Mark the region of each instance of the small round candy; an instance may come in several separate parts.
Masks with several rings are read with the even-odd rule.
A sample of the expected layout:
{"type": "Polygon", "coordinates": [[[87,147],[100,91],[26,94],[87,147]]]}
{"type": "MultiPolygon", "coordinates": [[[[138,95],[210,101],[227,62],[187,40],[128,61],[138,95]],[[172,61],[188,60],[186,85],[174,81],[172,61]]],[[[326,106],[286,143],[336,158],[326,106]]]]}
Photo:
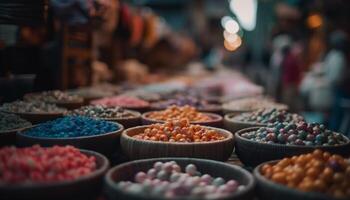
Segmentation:
{"type": "Polygon", "coordinates": [[[225,184],[225,180],[223,178],[219,177],[218,177],[216,178],[212,181],[212,183],[213,185],[218,186],[225,184]]]}
{"type": "Polygon", "coordinates": [[[135,177],[135,181],[138,183],[142,183],[143,182],[147,179],[147,175],[143,172],[138,172],[135,177]]]}
{"type": "Polygon", "coordinates": [[[185,171],[186,173],[192,176],[196,174],[197,170],[196,166],[192,164],[190,164],[186,166],[185,171]]]}

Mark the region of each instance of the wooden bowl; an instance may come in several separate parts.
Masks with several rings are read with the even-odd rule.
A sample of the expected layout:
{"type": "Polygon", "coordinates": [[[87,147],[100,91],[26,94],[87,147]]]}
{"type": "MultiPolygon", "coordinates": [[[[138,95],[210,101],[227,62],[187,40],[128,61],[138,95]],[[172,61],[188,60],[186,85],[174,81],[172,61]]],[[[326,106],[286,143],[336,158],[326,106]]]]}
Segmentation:
{"type": "Polygon", "coordinates": [[[169,157],[183,157],[200,158],[216,160],[225,161],[231,156],[234,147],[233,142],[234,139],[232,133],[225,130],[211,127],[205,127],[209,129],[215,130],[226,136],[224,140],[208,142],[189,143],[169,142],[152,141],[136,139],[131,137],[145,131],[143,130],[150,126],[146,125],[127,129],[122,133],[121,140],[121,146],[123,151],[131,160],[148,158],[169,157]]]}
{"type": "Polygon", "coordinates": [[[259,199],[278,200],[294,200],[298,199],[307,200],[346,200],[344,199],[337,199],[331,196],[329,196],[325,194],[313,192],[304,192],[296,189],[290,188],[281,184],[276,183],[266,178],[260,173],[261,169],[264,164],[274,164],[278,162],[279,161],[271,161],[259,165],[259,166],[254,169],[254,175],[257,181],[257,194],[259,198],[259,199]]]}
{"type": "Polygon", "coordinates": [[[150,109],[150,107],[148,106],[121,106],[122,108],[135,111],[142,113],[148,112],[150,109]]]}
{"type": "Polygon", "coordinates": [[[0,131],[0,147],[11,145],[15,145],[16,143],[16,134],[17,132],[27,128],[30,128],[28,127],[22,127],[24,128],[11,129],[13,130],[0,131]]]}
{"type": "Polygon", "coordinates": [[[57,105],[59,107],[65,108],[69,110],[73,110],[79,108],[85,104],[83,97],[81,100],[77,101],[66,102],[62,101],[49,102],[47,103],[52,103],[57,105]]]}
{"type": "Polygon", "coordinates": [[[246,122],[240,121],[234,118],[235,117],[239,115],[232,113],[229,114],[226,114],[224,117],[224,127],[225,129],[231,131],[229,132],[235,133],[240,130],[247,128],[256,127],[262,127],[267,126],[267,124],[255,123],[250,122],[246,122]]]}
{"type": "Polygon", "coordinates": [[[17,115],[24,119],[25,119],[33,124],[43,123],[44,122],[54,120],[54,119],[62,117],[65,113],[65,112],[46,113],[32,113],[16,112],[12,112],[2,111],[5,112],[17,115]]]}
{"type": "Polygon", "coordinates": [[[20,185],[8,185],[0,184],[0,199],[5,200],[31,200],[35,199],[42,200],[48,199],[53,200],[60,200],[95,199],[100,195],[103,185],[103,178],[109,167],[109,162],[107,158],[100,154],[96,152],[84,150],[81,150],[81,152],[89,156],[94,156],[96,159],[97,169],[89,175],[83,176],[75,180],[64,181],[53,183],[43,183],[20,185]]]}
{"type": "MultiPolygon", "coordinates": [[[[210,117],[212,119],[207,121],[189,122],[192,124],[196,124],[204,126],[216,127],[221,128],[223,125],[223,118],[219,115],[211,113],[203,113],[205,112],[201,113],[204,114],[210,117]]],[[[165,121],[161,120],[157,120],[149,118],[149,116],[153,111],[151,112],[147,112],[143,114],[142,115],[142,124],[144,125],[148,125],[158,123],[165,123],[165,121]]]]}
{"type": "Polygon", "coordinates": [[[25,134],[26,129],[16,133],[17,144],[21,146],[31,146],[35,144],[39,144],[42,146],[47,147],[57,145],[71,145],[77,148],[92,150],[103,154],[109,156],[115,152],[119,146],[120,140],[120,136],[124,129],[124,128],[121,124],[115,123],[119,128],[118,130],[113,132],[96,135],[79,137],[63,138],[54,138],[30,136],[25,134]]]}
{"type": "MultiPolygon", "coordinates": [[[[200,172],[204,174],[209,174],[215,177],[222,177],[226,180],[233,179],[237,180],[239,183],[245,185],[245,189],[224,198],[216,199],[219,200],[227,200],[231,199],[242,200],[250,200],[254,199],[254,193],[255,181],[252,175],[247,171],[242,168],[237,166],[215,161],[209,160],[189,158],[157,158],[155,159],[151,159],[139,160],[126,163],[115,167],[109,170],[105,176],[106,188],[105,190],[109,200],[121,199],[136,200],[164,200],[166,199],[156,196],[150,196],[135,194],[131,194],[124,191],[116,187],[116,183],[120,181],[133,181],[136,173],[140,171],[146,171],[151,168],[152,168],[154,163],[158,161],[164,162],[171,161],[175,161],[184,169],[186,165],[191,164],[195,164],[200,172]]],[[[191,199],[189,198],[175,198],[178,200],[191,199]]],[[[194,200],[198,200],[201,198],[190,198],[194,200]]]]}
{"type": "Polygon", "coordinates": [[[102,118],[102,120],[110,121],[120,123],[118,124],[122,124],[125,129],[141,125],[141,113],[136,111],[128,110],[128,112],[132,113],[133,116],[132,117],[122,118],[102,118]]]}
{"type": "MultiPolygon", "coordinates": [[[[230,113],[238,115],[239,114],[241,114],[247,112],[252,112],[257,110],[259,109],[234,109],[229,106],[230,105],[224,104],[222,106],[223,113],[226,114],[230,114],[230,113]]],[[[288,110],[288,106],[283,104],[278,104],[276,107],[279,109],[288,110]]],[[[272,107],[270,108],[275,108],[273,107],[272,107]]]]}
{"type": "MultiPolygon", "coordinates": [[[[212,107],[202,108],[196,109],[200,112],[212,113],[220,115],[224,114],[223,113],[223,111],[221,106],[216,106],[218,107],[212,107]]],[[[152,103],[149,109],[151,111],[158,111],[166,109],[167,107],[152,105],[152,103]]]]}
{"type": "Polygon", "coordinates": [[[259,127],[254,127],[241,130],[235,133],[235,152],[242,163],[248,166],[254,167],[264,162],[274,160],[283,159],[283,158],[306,153],[310,153],[316,149],[322,149],[320,150],[331,152],[329,153],[339,154],[346,157],[350,155],[350,140],[345,144],[340,145],[336,146],[301,146],[293,145],[273,144],[261,143],[250,140],[242,137],[241,135],[246,132],[255,131],[259,129],[259,127]]]}

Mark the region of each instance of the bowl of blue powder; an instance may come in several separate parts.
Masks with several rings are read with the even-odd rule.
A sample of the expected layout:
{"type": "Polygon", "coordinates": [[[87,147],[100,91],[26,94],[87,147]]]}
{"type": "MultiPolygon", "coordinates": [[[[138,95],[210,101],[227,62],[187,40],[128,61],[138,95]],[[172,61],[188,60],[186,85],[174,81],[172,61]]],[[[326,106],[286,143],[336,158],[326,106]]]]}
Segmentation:
{"type": "Polygon", "coordinates": [[[25,129],[17,133],[17,141],[20,146],[31,146],[35,144],[39,144],[42,146],[65,145],[71,145],[81,149],[93,150],[107,155],[115,153],[119,146],[120,136],[124,128],[121,124],[87,117],[77,116],[65,116],[67,117],[59,118],[54,120],[39,124],[31,128],[25,129]]]}

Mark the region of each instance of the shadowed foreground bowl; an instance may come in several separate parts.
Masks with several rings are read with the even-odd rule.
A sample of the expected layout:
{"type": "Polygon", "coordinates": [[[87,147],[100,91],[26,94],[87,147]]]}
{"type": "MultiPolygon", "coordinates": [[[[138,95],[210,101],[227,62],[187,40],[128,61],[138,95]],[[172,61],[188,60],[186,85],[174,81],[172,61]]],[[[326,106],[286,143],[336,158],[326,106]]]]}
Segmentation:
{"type": "Polygon", "coordinates": [[[235,133],[240,130],[247,128],[256,127],[263,127],[268,125],[266,124],[256,123],[250,122],[246,122],[240,121],[234,118],[238,115],[237,114],[231,113],[230,114],[226,114],[224,117],[224,127],[225,129],[231,131],[229,132],[235,133]]]}
{"type": "Polygon", "coordinates": [[[301,146],[293,145],[273,144],[261,143],[250,140],[243,137],[241,135],[246,132],[255,131],[259,129],[259,127],[254,127],[241,130],[235,133],[235,152],[242,163],[247,166],[254,167],[262,163],[267,161],[283,159],[283,158],[306,153],[310,153],[316,149],[322,149],[320,150],[331,152],[329,153],[339,154],[346,157],[350,155],[350,142],[348,138],[346,144],[334,146],[301,146]]]}
{"type": "Polygon", "coordinates": [[[225,130],[211,127],[205,127],[217,131],[226,137],[225,139],[216,141],[208,142],[194,142],[190,143],[170,142],[153,141],[137,139],[133,138],[133,136],[141,133],[149,126],[145,126],[140,126],[128,129],[123,132],[121,138],[121,146],[124,153],[132,160],[137,159],[151,158],[166,157],[182,157],[201,158],[215,160],[225,161],[231,156],[234,146],[233,141],[234,139],[232,133],[225,130]]]}
{"type": "MultiPolygon", "coordinates": [[[[211,119],[207,121],[191,122],[189,123],[194,124],[196,124],[204,126],[216,127],[221,128],[223,125],[223,119],[220,115],[211,113],[207,113],[203,112],[202,114],[204,114],[210,117],[211,119]]],[[[149,118],[149,115],[153,112],[147,112],[142,115],[142,124],[144,125],[148,125],[158,123],[165,123],[165,121],[159,120],[157,120],[149,118]]]]}
{"type": "Polygon", "coordinates": [[[295,200],[299,199],[306,200],[346,200],[344,199],[337,199],[332,197],[325,194],[312,192],[305,192],[282,185],[274,182],[266,178],[260,173],[261,169],[264,164],[275,164],[279,161],[269,161],[271,162],[267,162],[260,165],[254,169],[254,175],[257,181],[257,189],[256,189],[259,199],[274,200],[295,200]]]}
{"type": "Polygon", "coordinates": [[[96,135],[80,137],[60,138],[52,138],[44,137],[30,136],[24,133],[31,128],[25,129],[17,133],[17,144],[21,146],[31,146],[35,144],[38,144],[44,147],[47,147],[57,145],[71,145],[77,148],[92,150],[103,154],[109,156],[115,152],[116,152],[120,142],[120,135],[124,129],[122,125],[115,123],[119,128],[118,130],[113,132],[96,135]]]}
{"type": "Polygon", "coordinates": [[[63,181],[55,183],[30,184],[18,186],[10,185],[6,185],[0,184],[0,199],[5,200],[50,200],[75,200],[79,199],[90,200],[95,200],[102,190],[103,182],[103,178],[109,167],[109,162],[107,158],[100,154],[92,151],[81,150],[81,152],[89,156],[93,156],[96,158],[97,168],[95,171],[88,175],[79,178],[75,180],[63,181]]]}
{"type": "Polygon", "coordinates": [[[10,145],[14,145],[16,142],[16,134],[17,132],[27,128],[30,128],[28,127],[23,127],[25,128],[20,128],[9,130],[4,131],[0,131],[0,147],[10,145]]]}
{"type": "MultiPolygon", "coordinates": [[[[252,200],[254,197],[254,193],[255,181],[252,175],[247,171],[237,166],[215,161],[209,160],[189,158],[157,158],[153,159],[140,160],[129,162],[115,167],[108,171],[105,177],[106,187],[105,192],[106,190],[107,195],[110,200],[120,199],[137,200],[161,200],[166,199],[156,196],[148,197],[144,195],[131,194],[117,188],[116,185],[119,181],[134,181],[134,177],[137,172],[142,171],[146,171],[151,168],[152,168],[154,163],[158,161],[164,162],[171,161],[175,161],[184,169],[186,165],[193,164],[197,166],[198,170],[204,174],[209,174],[214,177],[223,177],[226,181],[230,179],[235,179],[241,184],[247,186],[243,190],[225,198],[221,198],[216,200],[227,200],[231,199],[242,200],[252,200]]],[[[199,200],[199,198],[190,198],[194,200],[199,200]]],[[[181,200],[185,198],[175,198],[178,200],[181,200]]]]}

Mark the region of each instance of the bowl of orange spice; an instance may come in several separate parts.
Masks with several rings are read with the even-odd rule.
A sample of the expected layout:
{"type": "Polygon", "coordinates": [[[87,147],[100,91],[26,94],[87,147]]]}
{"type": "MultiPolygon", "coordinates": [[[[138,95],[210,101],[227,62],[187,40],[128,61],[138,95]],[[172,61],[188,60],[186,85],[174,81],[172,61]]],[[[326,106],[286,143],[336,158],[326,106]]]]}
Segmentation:
{"type": "Polygon", "coordinates": [[[187,119],[191,124],[195,124],[214,127],[222,127],[223,123],[223,119],[220,115],[212,113],[201,112],[197,111],[195,107],[192,107],[187,105],[182,107],[176,106],[171,106],[164,110],[158,111],[147,112],[142,115],[142,122],[145,126],[146,125],[157,123],[164,123],[169,120],[178,120],[187,119]]]}
{"type": "Polygon", "coordinates": [[[231,156],[234,147],[233,140],[233,134],[230,132],[222,129],[194,124],[190,124],[189,120],[184,119],[178,120],[168,121],[162,124],[159,123],[155,124],[140,126],[127,129],[122,133],[121,140],[121,147],[124,153],[131,159],[139,159],[163,157],[183,157],[200,158],[225,161],[231,156]]]}
{"type": "Polygon", "coordinates": [[[302,154],[301,155],[283,159],[278,161],[272,161],[264,163],[255,168],[254,172],[258,185],[258,194],[259,198],[273,200],[281,199],[288,200],[296,199],[311,200],[341,200],[350,199],[350,161],[339,155],[316,149],[312,153],[302,154]]]}

